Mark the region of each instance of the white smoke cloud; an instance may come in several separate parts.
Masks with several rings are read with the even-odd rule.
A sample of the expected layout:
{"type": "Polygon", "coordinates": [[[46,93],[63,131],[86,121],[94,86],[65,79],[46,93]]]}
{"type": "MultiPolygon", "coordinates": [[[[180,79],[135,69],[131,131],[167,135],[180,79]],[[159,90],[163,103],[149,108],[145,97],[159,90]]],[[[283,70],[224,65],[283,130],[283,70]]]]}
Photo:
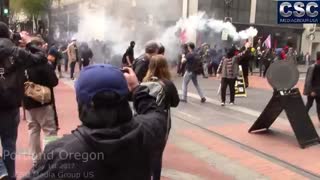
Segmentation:
{"type": "MultiPolygon", "coordinates": [[[[117,11],[117,15],[110,14],[108,9],[101,4],[108,2],[103,0],[97,0],[101,3],[93,8],[87,8],[90,6],[90,2],[82,4],[79,8],[79,19],[78,32],[73,35],[81,42],[82,41],[89,42],[95,40],[99,40],[108,43],[111,48],[108,58],[116,55],[119,59],[128,47],[131,40],[136,41],[135,55],[137,57],[143,53],[145,43],[150,40],[154,39],[163,44],[166,48],[166,55],[170,61],[176,60],[180,51],[181,43],[179,35],[180,30],[185,30],[187,40],[191,41],[196,31],[211,31],[215,33],[220,33],[224,31],[228,33],[229,37],[235,41],[246,39],[256,36],[258,32],[255,28],[251,27],[246,30],[238,32],[235,27],[231,23],[218,20],[212,18],[208,18],[204,12],[200,12],[197,14],[188,18],[176,18],[176,23],[172,22],[173,18],[172,17],[178,7],[179,3],[175,3],[177,7],[165,8],[158,8],[161,7],[166,7],[166,3],[156,1],[142,0],[136,1],[137,5],[142,4],[144,11],[138,8],[136,14],[132,14],[132,17],[128,16],[131,12],[130,7],[118,7],[117,11]],[[152,16],[152,20],[147,20],[151,13],[157,13],[152,16]],[[172,23],[164,23],[166,19],[172,23]],[[172,26],[164,25],[165,24],[172,24],[172,26]],[[166,17],[168,13],[171,16],[166,17]]],[[[105,50],[100,47],[92,47],[93,50],[97,52],[95,57],[102,58],[107,58],[103,55],[105,50]]],[[[116,61],[122,61],[120,59],[116,61]]]]}

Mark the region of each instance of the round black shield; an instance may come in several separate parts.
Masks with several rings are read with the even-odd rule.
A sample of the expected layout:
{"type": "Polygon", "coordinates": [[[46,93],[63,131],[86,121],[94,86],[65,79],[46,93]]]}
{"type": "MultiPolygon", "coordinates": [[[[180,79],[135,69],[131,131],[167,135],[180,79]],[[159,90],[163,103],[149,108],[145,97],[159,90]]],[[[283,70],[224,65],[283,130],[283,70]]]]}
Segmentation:
{"type": "Polygon", "coordinates": [[[279,90],[288,90],[294,87],[297,83],[299,79],[299,72],[295,64],[293,64],[287,61],[275,61],[275,62],[271,64],[267,72],[267,79],[269,83],[274,89],[279,90]]]}

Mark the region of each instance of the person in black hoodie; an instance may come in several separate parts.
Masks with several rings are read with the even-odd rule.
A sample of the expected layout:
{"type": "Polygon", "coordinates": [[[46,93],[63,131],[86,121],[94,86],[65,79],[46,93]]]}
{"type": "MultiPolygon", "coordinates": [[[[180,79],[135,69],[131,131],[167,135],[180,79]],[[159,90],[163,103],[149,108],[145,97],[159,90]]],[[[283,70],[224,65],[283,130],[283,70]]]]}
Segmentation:
{"type": "MultiPolygon", "coordinates": [[[[27,120],[29,133],[30,137],[29,137],[32,156],[33,164],[36,164],[40,157],[41,152],[42,152],[41,148],[41,144],[40,137],[41,130],[43,131],[45,136],[57,136],[57,124],[55,121],[55,114],[53,106],[53,96],[54,92],[52,88],[58,85],[58,79],[54,71],[54,67],[47,62],[44,62],[39,64],[33,65],[28,67],[25,72],[26,74],[26,80],[34,83],[40,85],[50,88],[52,97],[51,102],[43,104],[39,102],[32,99],[32,98],[25,95],[23,103],[25,108],[27,111],[27,120]]],[[[32,43],[38,46],[38,47],[42,47],[42,42],[39,38],[32,41],[32,43]]]]}
{"type": "Polygon", "coordinates": [[[136,76],[132,69],[126,67],[124,73],[118,68],[111,65],[101,64],[85,67],[81,72],[75,86],[79,112],[79,117],[83,124],[75,130],[71,134],[47,145],[37,165],[33,167],[29,174],[22,179],[42,180],[45,179],[70,179],[121,180],[150,180],[151,176],[151,156],[160,148],[165,141],[166,116],[164,110],[156,104],[155,99],[150,95],[147,87],[140,86],[136,76]],[[134,106],[138,114],[133,117],[128,101],[129,92],[131,92],[134,106]]]}
{"type": "MultiPolygon", "coordinates": [[[[172,83],[171,78],[170,71],[168,66],[167,59],[162,55],[156,55],[158,56],[153,56],[150,61],[149,68],[149,69],[146,76],[143,81],[148,82],[152,81],[155,77],[163,84],[165,92],[165,104],[164,102],[167,119],[166,136],[168,138],[171,127],[171,110],[170,112],[171,107],[177,107],[180,101],[177,89],[173,82],[172,83]]],[[[165,148],[166,144],[166,142],[165,141],[162,148],[158,150],[154,156],[153,157],[153,180],[160,180],[161,177],[162,161],[163,152],[165,148]]]]}
{"type": "Polygon", "coordinates": [[[81,59],[83,67],[87,67],[90,63],[90,62],[93,57],[93,53],[91,49],[89,47],[88,43],[83,43],[81,47],[80,46],[80,51],[81,59]]]}
{"type": "Polygon", "coordinates": [[[10,38],[10,32],[7,25],[0,21],[0,135],[2,146],[2,159],[0,160],[0,164],[4,163],[6,172],[2,171],[0,177],[7,176],[7,179],[13,180],[16,179],[15,166],[16,143],[18,132],[18,127],[20,120],[20,113],[19,108],[23,99],[24,89],[24,71],[27,66],[30,65],[47,61],[45,54],[39,49],[31,44],[31,37],[26,32],[22,32],[18,35],[20,44],[26,45],[26,50],[18,47],[14,44],[10,38]],[[28,50],[31,50],[35,53],[32,53],[28,50]]]}

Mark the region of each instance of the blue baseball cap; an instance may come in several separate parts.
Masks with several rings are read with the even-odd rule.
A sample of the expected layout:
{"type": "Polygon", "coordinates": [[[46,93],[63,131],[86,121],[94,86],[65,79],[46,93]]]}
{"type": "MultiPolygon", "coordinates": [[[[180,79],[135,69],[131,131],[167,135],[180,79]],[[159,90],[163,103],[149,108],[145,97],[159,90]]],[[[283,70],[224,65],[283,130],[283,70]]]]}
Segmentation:
{"type": "Polygon", "coordinates": [[[114,92],[121,96],[121,97],[129,95],[129,90],[127,84],[127,82],[123,74],[120,69],[114,66],[105,64],[95,64],[97,65],[92,65],[84,68],[80,73],[79,77],[75,84],[76,96],[78,104],[84,105],[88,105],[92,102],[92,98],[97,94],[103,92],[114,92]]]}

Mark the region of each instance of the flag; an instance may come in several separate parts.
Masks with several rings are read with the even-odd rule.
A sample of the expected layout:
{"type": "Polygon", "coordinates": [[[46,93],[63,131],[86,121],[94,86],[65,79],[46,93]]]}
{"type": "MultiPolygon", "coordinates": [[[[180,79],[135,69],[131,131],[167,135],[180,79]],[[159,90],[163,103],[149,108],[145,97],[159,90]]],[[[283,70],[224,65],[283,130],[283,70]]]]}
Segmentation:
{"type": "Polygon", "coordinates": [[[263,43],[263,47],[264,46],[267,48],[271,48],[271,35],[269,35],[263,43]]]}

